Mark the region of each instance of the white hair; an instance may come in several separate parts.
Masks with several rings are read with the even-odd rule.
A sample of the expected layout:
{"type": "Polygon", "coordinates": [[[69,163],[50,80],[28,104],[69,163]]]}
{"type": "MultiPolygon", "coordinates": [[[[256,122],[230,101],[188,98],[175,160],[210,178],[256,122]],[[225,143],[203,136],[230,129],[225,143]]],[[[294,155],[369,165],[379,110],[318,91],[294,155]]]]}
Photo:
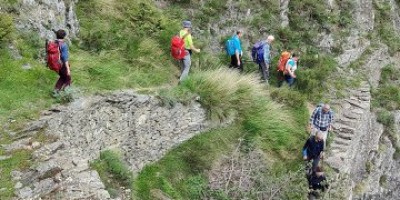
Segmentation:
{"type": "Polygon", "coordinates": [[[269,35],[267,38],[268,41],[274,41],[275,39],[276,38],[272,35],[269,35]]]}

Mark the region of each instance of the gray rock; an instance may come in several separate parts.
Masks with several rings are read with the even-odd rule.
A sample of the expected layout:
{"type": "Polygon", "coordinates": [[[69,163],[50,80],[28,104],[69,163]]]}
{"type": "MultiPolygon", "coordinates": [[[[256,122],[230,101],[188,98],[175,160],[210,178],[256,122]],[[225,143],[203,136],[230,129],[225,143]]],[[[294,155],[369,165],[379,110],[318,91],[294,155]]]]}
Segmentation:
{"type": "Polygon", "coordinates": [[[23,184],[21,182],[17,182],[14,187],[15,189],[19,189],[23,187],[23,184]]]}
{"type": "Polygon", "coordinates": [[[0,156],[0,161],[6,160],[12,158],[12,156],[0,156]]]}
{"type": "MultiPolygon", "coordinates": [[[[96,96],[79,99],[68,106],[58,108],[57,112],[48,113],[36,122],[32,123],[23,133],[29,134],[42,128],[45,134],[58,139],[58,141],[44,145],[33,152],[33,158],[40,163],[19,177],[24,177],[21,183],[30,185],[34,196],[50,198],[85,198],[110,199],[109,195],[97,172],[90,169],[89,162],[99,157],[101,151],[107,149],[123,149],[122,158],[134,173],[140,171],[144,166],[161,158],[172,148],[211,127],[211,123],[207,122],[206,111],[197,103],[193,102],[186,106],[178,103],[173,107],[162,107],[159,99],[151,96],[140,95],[132,91],[124,91],[105,96],[96,96]],[[58,187],[63,187],[60,191],[50,192],[58,187]]],[[[20,193],[27,189],[21,189],[20,193]]]]}

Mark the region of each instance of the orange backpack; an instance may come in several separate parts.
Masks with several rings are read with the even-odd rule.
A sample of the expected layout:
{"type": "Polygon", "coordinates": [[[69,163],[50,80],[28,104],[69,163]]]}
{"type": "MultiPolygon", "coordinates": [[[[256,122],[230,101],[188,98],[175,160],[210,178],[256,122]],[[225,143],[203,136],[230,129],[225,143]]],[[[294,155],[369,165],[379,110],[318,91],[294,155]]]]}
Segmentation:
{"type": "Polygon", "coordinates": [[[291,55],[290,52],[286,51],[283,51],[281,54],[278,64],[277,71],[284,72],[286,71],[286,64],[288,60],[289,60],[291,55]]]}

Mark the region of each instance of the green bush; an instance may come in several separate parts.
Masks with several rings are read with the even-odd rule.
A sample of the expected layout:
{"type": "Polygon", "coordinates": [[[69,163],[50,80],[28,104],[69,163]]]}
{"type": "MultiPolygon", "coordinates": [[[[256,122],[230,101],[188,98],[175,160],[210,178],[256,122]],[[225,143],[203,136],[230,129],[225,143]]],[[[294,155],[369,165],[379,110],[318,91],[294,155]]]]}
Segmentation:
{"type": "Polygon", "coordinates": [[[0,43],[10,40],[13,32],[14,32],[14,26],[12,16],[9,15],[4,13],[0,13],[0,43]]]}

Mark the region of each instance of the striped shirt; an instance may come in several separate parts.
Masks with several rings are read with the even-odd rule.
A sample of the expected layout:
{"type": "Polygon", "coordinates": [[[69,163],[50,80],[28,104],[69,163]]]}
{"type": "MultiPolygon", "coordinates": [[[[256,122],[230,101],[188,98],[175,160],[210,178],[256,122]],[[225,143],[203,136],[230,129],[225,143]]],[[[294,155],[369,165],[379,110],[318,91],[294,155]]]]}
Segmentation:
{"type": "Polygon", "coordinates": [[[325,113],[322,111],[322,107],[317,107],[313,112],[310,118],[310,124],[312,124],[316,127],[320,129],[323,128],[329,128],[330,125],[334,119],[332,110],[325,113]]]}

